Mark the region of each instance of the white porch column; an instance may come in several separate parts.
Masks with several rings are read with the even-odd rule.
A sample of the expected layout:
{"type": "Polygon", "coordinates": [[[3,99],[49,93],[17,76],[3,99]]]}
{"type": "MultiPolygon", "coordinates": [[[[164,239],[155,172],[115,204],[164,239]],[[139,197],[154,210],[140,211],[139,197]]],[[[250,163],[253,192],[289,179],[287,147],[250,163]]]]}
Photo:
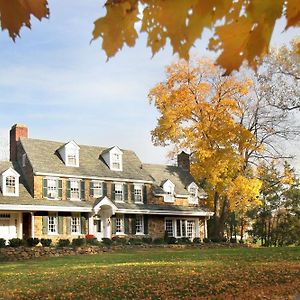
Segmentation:
{"type": "Polygon", "coordinates": [[[93,214],[91,213],[89,214],[88,223],[88,233],[92,235],[94,235],[94,225],[93,214]]]}
{"type": "Polygon", "coordinates": [[[195,224],[195,237],[199,238],[200,236],[200,220],[201,219],[197,218],[195,224]]]}
{"type": "Polygon", "coordinates": [[[207,228],[207,219],[205,216],[204,221],[204,238],[207,238],[208,237],[207,228]]]}
{"type": "Polygon", "coordinates": [[[22,216],[22,212],[21,212],[19,213],[18,214],[18,219],[17,230],[17,234],[18,238],[22,239],[23,237],[23,223],[22,216]]]}
{"type": "Polygon", "coordinates": [[[29,213],[31,214],[31,237],[34,238],[35,234],[34,229],[35,229],[34,214],[33,212],[29,213]]]}

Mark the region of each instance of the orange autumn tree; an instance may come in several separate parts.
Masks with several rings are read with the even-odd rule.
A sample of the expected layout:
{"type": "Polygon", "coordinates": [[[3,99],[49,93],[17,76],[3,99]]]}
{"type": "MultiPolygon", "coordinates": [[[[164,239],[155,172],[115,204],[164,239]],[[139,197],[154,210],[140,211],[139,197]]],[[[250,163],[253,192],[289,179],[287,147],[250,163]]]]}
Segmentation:
{"type": "MultiPolygon", "coordinates": [[[[126,45],[130,47],[134,46],[140,34],[145,34],[147,38],[147,45],[151,50],[153,55],[163,48],[169,41],[174,53],[188,60],[190,49],[202,35],[205,29],[209,29],[211,33],[209,45],[210,50],[218,52],[217,62],[229,73],[234,69],[238,69],[244,60],[248,61],[251,66],[255,68],[257,63],[256,57],[262,57],[268,52],[271,38],[274,31],[276,21],[281,18],[285,19],[285,29],[300,27],[300,6],[298,0],[212,0],[208,1],[198,0],[107,0],[103,0],[98,2],[105,7],[105,15],[94,22],[93,39],[102,38],[102,47],[108,58],[112,57],[126,45]]],[[[15,39],[19,34],[22,26],[31,27],[32,17],[40,19],[49,17],[48,0],[0,0],[0,26],[3,30],[7,29],[11,38],[15,39]]],[[[297,43],[298,54],[300,52],[300,43],[297,43]]]]}
{"type": "Polygon", "coordinates": [[[207,191],[209,195],[208,204],[214,211],[214,236],[222,237],[224,223],[227,212],[258,204],[257,198],[260,187],[260,181],[248,175],[245,154],[250,149],[254,150],[257,146],[254,135],[239,122],[243,113],[241,104],[248,93],[251,82],[247,80],[239,80],[232,76],[222,76],[223,71],[217,67],[209,60],[200,60],[189,63],[182,60],[177,63],[171,65],[166,69],[167,77],[166,81],[158,83],[149,93],[150,102],[154,103],[160,114],[157,126],[152,132],[153,142],[157,145],[172,145],[179,149],[185,149],[191,153],[191,169],[193,174],[198,181],[205,179],[207,191]]]}

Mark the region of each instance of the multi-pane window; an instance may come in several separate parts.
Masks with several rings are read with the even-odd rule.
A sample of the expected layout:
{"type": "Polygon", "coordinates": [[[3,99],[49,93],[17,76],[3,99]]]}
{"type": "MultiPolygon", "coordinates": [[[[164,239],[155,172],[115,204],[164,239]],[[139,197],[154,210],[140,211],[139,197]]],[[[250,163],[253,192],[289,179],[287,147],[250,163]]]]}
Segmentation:
{"type": "Polygon", "coordinates": [[[123,184],[115,184],[115,200],[118,201],[123,201],[123,184]]]}
{"type": "Polygon", "coordinates": [[[136,233],[139,234],[143,234],[144,232],[143,220],[143,216],[136,216],[136,233]]]}
{"type": "Polygon", "coordinates": [[[52,199],[56,199],[58,197],[57,180],[55,179],[47,179],[47,198],[52,199]]]}
{"type": "Polygon", "coordinates": [[[10,176],[6,177],[6,193],[11,194],[15,194],[16,192],[16,178],[13,176],[10,176]]]}
{"type": "Polygon", "coordinates": [[[134,201],[137,202],[143,202],[143,196],[142,189],[142,185],[134,185],[134,201]]]}
{"type": "Polygon", "coordinates": [[[75,234],[79,234],[80,232],[80,217],[78,216],[72,216],[71,219],[71,233],[75,234]]]}
{"type": "Polygon", "coordinates": [[[121,158],[120,154],[114,153],[112,155],[112,167],[113,169],[117,169],[117,170],[121,169],[121,158]]]}
{"type": "Polygon", "coordinates": [[[191,220],[187,220],[187,237],[192,238],[194,236],[195,226],[195,221],[191,220]]]}
{"type": "Polygon", "coordinates": [[[98,198],[102,196],[103,195],[102,186],[102,182],[98,181],[94,181],[93,184],[93,196],[96,198],[98,198]]]}
{"type": "Polygon", "coordinates": [[[70,166],[76,166],[77,164],[76,155],[74,154],[69,154],[67,157],[69,167],[70,166]]]}
{"type": "Polygon", "coordinates": [[[123,233],[124,231],[124,219],[120,217],[117,217],[116,220],[116,233],[123,233]]]}
{"type": "Polygon", "coordinates": [[[73,199],[80,199],[80,181],[76,180],[71,180],[70,183],[70,198],[73,199]]]}
{"type": "Polygon", "coordinates": [[[197,187],[191,186],[189,189],[189,202],[193,204],[197,204],[198,202],[198,191],[197,187]]]}
{"type": "Polygon", "coordinates": [[[165,229],[168,234],[168,236],[172,237],[173,235],[173,220],[171,220],[167,219],[165,222],[165,229]]]}
{"type": "Polygon", "coordinates": [[[176,237],[187,237],[191,238],[194,237],[195,233],[195,222],[194,220],[176,219],[176,237]]]}
{"type": "Polygon", "coordinates": [[[48,232],[49,234],[53,234],[57,233],[57,216],[55,215],[51,215],[53,216],[48,216],[48,232]]]}

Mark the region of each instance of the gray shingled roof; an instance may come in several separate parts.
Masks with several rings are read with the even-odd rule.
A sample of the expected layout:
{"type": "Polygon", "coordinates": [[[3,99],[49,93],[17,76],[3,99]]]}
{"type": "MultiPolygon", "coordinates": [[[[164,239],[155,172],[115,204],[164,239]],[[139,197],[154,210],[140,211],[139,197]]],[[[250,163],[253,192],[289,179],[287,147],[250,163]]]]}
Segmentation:
{"type": "MultiPolygon", "coordinates": [[[[154,183],[154,192],[157,194],[163,194],[164,192],[162,186],[166,180],[170,179],[175,186],[175,193],[181,195],[188,195],[187,187],[193,182],[195,182],[195,180],[189,172],[182,169],[182,168],[175,166],[162,165],[152,164],[144,164],[143,167],[151,176],[154,183]]],[[[199,190],[199,197],[204,198],[206,197],[206,193],[201,187],[199,190]]]]}
{"type": "Polygon", "coordinates": [[[174,211],[174,215],[177,212],[202,212],[207,213],[205,212],[210,212],[208,208],[204,207],[195,206],[191,207],[175,205],[162,205],[146,204],[142,204],[122,203],[114,202],[114,203],[118,208],[119,209],[140,210],[151,210],[170,211],[174,211]]]}
{"type": "Polygon", "coordinates": [[[0,174],[1,174],[5,171],[11,167],[13,168],[13,166],[11,162],[7,161],[0,161],[0,174]]]}
{"type": "Polygon", "coordinates": [[[122,149],[123,155],[123,171],[111,171],[109,168],[100,156],[100,154],[108,148],[99,147],[95,146],[79,145],[80,149],[80,165],[78,168],[65,166],[57,151],[64,143],[52,141],[22,138],[21,142],[27,154],[27,156],[32,165],[34,172],[63,174],[70,175],[92,177],[104,177],[136,180],[151,181],[151,178],[145,170],[141,166],[141,162],[137,156],[133,151],[122,149]]]}

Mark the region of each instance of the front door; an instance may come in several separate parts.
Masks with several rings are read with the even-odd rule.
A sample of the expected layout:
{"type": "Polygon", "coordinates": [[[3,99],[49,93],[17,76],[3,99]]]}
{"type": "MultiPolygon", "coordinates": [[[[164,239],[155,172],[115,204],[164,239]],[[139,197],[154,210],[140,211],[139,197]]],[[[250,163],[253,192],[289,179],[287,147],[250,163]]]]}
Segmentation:
{"type": "Polygon", "coordinates": [[[95,218],[94,221],[94,233],[95,237],[99,240],[102,240],[103,236],[103,223],[101,219],[99,218],[95,218]]]}
{"type": "Polygon", "coordinates": [[[7,213],[1,213],[0,216],[0,238],[4,238],[7,242],[9,239],[16,238],[17,236],[17,220],[14,216],[14,215],[7,213]]]}
{"type": "Polygon", "coordinates": [[[23,239],[27,239],[27,238],[31,237],[31,214],[29,213],[23,213],[23,239]]]}

